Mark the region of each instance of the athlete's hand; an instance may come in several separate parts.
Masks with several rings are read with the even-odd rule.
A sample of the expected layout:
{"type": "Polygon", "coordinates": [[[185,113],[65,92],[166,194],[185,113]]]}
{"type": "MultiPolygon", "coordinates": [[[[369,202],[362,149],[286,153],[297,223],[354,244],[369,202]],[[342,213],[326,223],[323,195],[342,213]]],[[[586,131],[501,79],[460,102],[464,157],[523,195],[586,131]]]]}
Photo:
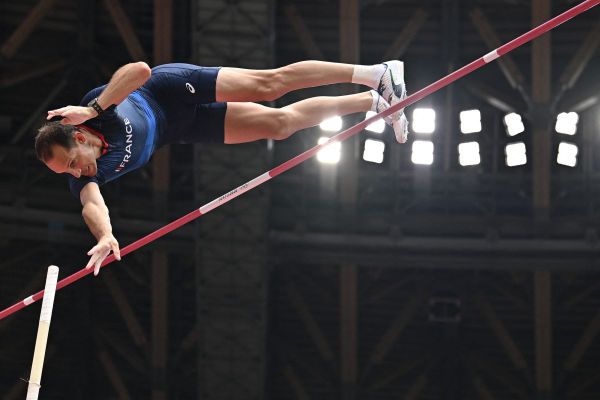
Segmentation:
{"type": "Polygon", "coordinates": [[[99,272],[101,265],[105,258],[109,255],[111,251],[114,253],[116,260],[121,260],[120,253],[119,245],[117,241],[113,235],[109,235],[101,238],[95,246],[88,251],[87,255],[91,256],[90,260],[86,266],[86,270],[94,266],[94,275],[97,276],[99,272]]]}
{"type": "Polygon", "coordinates": [[[89,107],[73,106],[69,105],[58,109],[48,111],[47,120],[49,120],[54,117],[62,117],[61,124],[79,125],[88,120],[93,118],[97,116],[97,112],[93,108],[89,107]]]}

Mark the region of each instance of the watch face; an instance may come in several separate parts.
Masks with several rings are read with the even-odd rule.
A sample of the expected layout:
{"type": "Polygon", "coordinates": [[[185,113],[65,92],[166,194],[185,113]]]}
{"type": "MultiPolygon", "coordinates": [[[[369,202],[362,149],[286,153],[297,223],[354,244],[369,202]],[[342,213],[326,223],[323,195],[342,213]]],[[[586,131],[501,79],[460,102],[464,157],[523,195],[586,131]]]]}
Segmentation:
{"type": "Polygon", "coordinates": [[[95,98],[88,103],[88,107],[92,107],[98,114],[100,114],[104,111],[100,106],[97,101],[97,98],[95,98]]]}

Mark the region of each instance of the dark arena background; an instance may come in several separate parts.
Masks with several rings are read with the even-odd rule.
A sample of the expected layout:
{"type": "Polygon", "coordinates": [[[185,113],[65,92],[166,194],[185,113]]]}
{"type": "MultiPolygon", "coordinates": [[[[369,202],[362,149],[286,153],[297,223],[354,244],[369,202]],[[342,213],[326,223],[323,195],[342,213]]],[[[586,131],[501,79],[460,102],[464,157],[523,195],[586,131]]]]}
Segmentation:
{"type": "MultiPolygon", "coordinates": [[[[98,277],[89,276],[57,292],[40,393],[40,399],[358,400],[362,399],[598,400],[600,391],[600,7],[596,7],[405,109],[411,125],[408,143],[399,145],[389,127],[380,132],[365,130],[201,218],[103,268],[98,277]]],[[[266,69],[306,59],[372,64],[395,58],[404,60],[409,95],[581,2],[572,0],[153,0],[3,0],[0,9],[0,310],[42,289],[48,265],[59,265],[61,279],[82,269],[95,242],[82,220],[80,202],[69,193],[65,177],[53,174],[34,157],[33,138],[49,109],[77,103],[88,90],[107,82],[119,65],[144,60],[151,66],[168,62],[266,69]]],[[[365,119],[357,113],[328,126],[307,129],[284,141],[263,141],[242,145],[174,145],[159,152],[148,166],[102,188],[121,248],[316,145],[318,141],[365,119]]],[[[38,302],[0,321],[0,399],[25,399],[40,309],[38,302]]],[[[269,106],[280,107],[314,95],[340,95],[358,90],[357,86],[337,85],[291,93],[269,106]]]]}

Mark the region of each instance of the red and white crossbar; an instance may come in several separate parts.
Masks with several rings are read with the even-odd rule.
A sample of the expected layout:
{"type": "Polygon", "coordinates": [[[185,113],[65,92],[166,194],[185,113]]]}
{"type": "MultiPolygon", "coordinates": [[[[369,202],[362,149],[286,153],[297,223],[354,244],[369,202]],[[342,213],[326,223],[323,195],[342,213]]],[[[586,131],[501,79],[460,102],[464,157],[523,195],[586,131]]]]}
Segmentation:
{"type": "MultiPolygon", "coordinates": [[[[199,208],[121,249],[121,256],[124,256],[157,239],[239,196],[303,162],[331,143],[343,141],[350,137],[355,135],[372,123],[418,101],[509,52],[553,29],[564,22],[599,4],[600,0],[586,0],[539,26],[483,56],[458,70],[431,84],[384,111],[361,122],[332,137],[327,141],[310,149],[267,172],[236,188],[199,208]]],[[[43,290],[0,312],[0,320],[39,300],[43,297],[43,290]]],[[[85,268],[57,282],[57,291],[91,273],[94,270],[85,268]]],[[[101,265],[102,268],[115,260],[114,255],[110,254],[101,265]]]]}

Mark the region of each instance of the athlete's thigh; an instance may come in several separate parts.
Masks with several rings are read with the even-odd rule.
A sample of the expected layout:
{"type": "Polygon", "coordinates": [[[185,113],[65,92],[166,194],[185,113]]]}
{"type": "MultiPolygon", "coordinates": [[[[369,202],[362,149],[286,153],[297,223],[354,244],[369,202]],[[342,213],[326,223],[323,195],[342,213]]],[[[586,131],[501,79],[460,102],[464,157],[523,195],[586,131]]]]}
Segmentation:
{"type": "Polygon", "coordinates": [[[224,67],[219,72],[216,84],[216,95],[217,101],[234,102],[245,102],[268,101],[269,94],[273,86],[273,82],[274,70],[258,70],[224,67]]]}
{"type": "Polygon", "coordinates": [[[150,79],[144,84],[143,88],[151,93],[161,105],[167,105],[173,102],[182,102],[190,104],[206,104],[216,102],[216,83],[220,68],[216,67],[203,67],[190,64],[178,63],[171,64],[164,64],[153,68],[150,79]]]}
{"type": "Polygon", "coordinates": [[[256,103],[242,102],[232,102],[227,104],[227,109],[225,117],[225,143],[230,144],[249,142],[261,139],[277,137],[285,125],[284,121],[285,117],[284,113],[279,109],[267,107],[256,103]]]}

